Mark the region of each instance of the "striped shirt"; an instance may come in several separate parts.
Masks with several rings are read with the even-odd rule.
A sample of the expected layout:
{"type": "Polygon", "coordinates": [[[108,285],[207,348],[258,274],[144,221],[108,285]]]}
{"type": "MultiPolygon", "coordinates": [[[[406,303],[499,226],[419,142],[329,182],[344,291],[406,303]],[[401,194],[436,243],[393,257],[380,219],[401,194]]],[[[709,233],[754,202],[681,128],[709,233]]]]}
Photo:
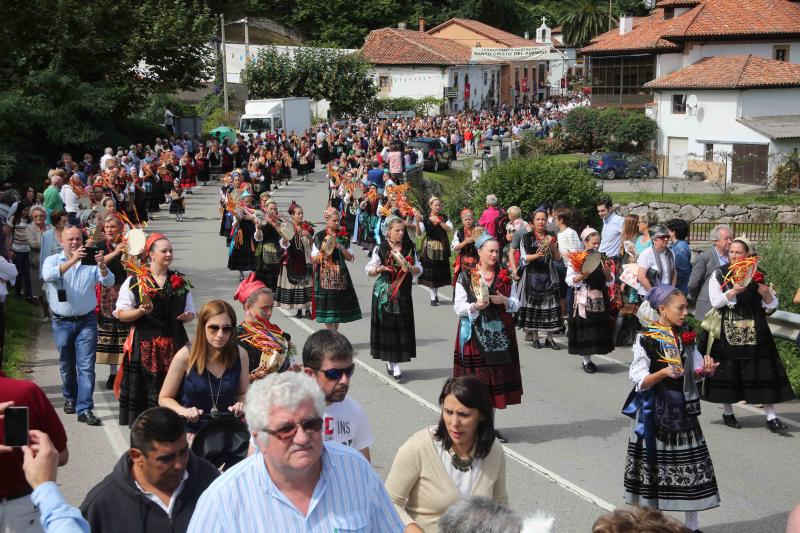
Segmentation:
{"type": "Polygon", "coordinates": [[[209,486],[198,501],[187,533],[303,532],[314,533],[331,533],[335,531],[360,532],[402,532],[404,527],[382,483],[372,467],[359,452],[336,443],[325,442],[323,446],[321,474],[311,498],[307,516],[303,515],[275,485],[270,477],[262,454],[256,453],[227,471],[209,486]]]}

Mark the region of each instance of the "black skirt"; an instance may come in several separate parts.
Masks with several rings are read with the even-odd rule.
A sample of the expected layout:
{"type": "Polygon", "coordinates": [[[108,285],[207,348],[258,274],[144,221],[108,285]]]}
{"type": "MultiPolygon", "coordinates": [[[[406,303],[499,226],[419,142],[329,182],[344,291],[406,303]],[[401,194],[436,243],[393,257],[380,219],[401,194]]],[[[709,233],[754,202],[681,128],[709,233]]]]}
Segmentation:
{"type": "Polygon", "coordinates": [[[372,299],[370,340],[372,358],[394,363],[405,363],[416,357],[416,343],[413,307],[411,295],[410,277],[402,286],[396,299],[391,299],[379,309],[378,299],[373,292],[372,299]]]}

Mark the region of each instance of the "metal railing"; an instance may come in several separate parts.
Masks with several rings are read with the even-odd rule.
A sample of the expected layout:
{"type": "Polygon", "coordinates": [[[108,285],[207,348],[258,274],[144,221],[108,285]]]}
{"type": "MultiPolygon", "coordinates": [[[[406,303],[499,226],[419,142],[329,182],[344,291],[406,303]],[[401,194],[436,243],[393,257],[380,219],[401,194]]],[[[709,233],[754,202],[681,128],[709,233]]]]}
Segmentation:
{"type": "MultiPolygon", "coordinates": [[[[800,242],[800,224],[786,223],[731,222],[727,223],[732,229],[733,235],[746,235],[749,240],[756,242],[766,242],[770,240],[775,236],[779,235],[785,240],[791,242],[800,242]]],[[[693,222],[689,224],[689,238],[690,242],[708,242],[710,239],[710,232],[720,222],[693,222]]]]}

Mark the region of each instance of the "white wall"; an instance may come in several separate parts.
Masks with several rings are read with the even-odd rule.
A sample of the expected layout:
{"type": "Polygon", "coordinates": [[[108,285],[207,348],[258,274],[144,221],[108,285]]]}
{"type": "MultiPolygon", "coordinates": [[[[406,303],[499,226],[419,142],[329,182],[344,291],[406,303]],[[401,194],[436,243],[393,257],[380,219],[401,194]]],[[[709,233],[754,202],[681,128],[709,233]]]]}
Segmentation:
{"type": "Polygon", "coordinates": [[[574,48],[559,48],[558,50],[565,55],[565,59],[553,60],[549,60],[549,68],[547,82],[550,88],[550,95],[556,95],[567,94],[569,88],[561,90],[561,79],[569,74],[569,69],[577,66],[577,50],[574,48]]]}
{"type": "MultiPolygon", "coordinates": [[[[495,72],[495,84],[494,97],[495,101],[499,101],[499,87],[500,67],[495,65],[466,65],[462,66],[453,66],[447,68],[447,87],[453,87],[457,72],[457,87],[458,95],[454,100],[449,100],[452,104],[451,110],[458,111],[465,109],[464,93],[466,78],[467,74],[469,78],[470,90],[469,107],[472,109],[480,109],[482,103],[488,99],[488,94],[492,79],[492,72],[495,72]],[[484,84],[484,73],[486,73],[486,82],[484,84]]],[[[443,93],[440,91],[439,96],[443,93]]]]}
{"type": "Polygon", "coordinates": [[[773,41],[765,43],[754,43],[750,42],[732,43],[687,43],[687,49],[684,53],[684,67],[692,64],[706,57],[738,55],[752,55],[769,59],[773,59],[773,47],[777,45],[789,45],[789,63],[800,64],[800,41],[796,40],[787,40],[785,41],[773,41]]]}
{"type": "Polygon", "coordinates": [[[791,115],[800,115],[800,88],[788,88],[784,89],[754,90],[743,91],[741,99],[741,116],[749,117],[758,116],[791,115]]]}
{"type": "Polygon", "coordinates": [[[429,96],[442,97],[446,79],[442,67],[383,66],[376,66],[373,71],[377,85],[381,76],[390,76],[390,87],[388,91],[383,90],[379,93],[379,97],[389,97],[393,98],[402,97],[420,98],[429,96]]]}
{"type": "Polygon", "coordinates": [[[682,54],[678,53],[665,53],[657,55],[656,68],[656,78],[664,76],[677,70],[685,66],[682,54]]]}

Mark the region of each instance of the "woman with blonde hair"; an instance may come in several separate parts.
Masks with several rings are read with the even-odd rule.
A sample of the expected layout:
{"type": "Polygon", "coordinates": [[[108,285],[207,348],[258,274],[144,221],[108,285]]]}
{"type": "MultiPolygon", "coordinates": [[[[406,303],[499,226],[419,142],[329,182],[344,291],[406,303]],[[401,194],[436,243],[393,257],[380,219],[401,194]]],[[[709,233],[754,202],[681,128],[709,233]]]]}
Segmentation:
{"type": "Polygon", "coordinates": [[[158,399],[159,405],[173,410],[187,420],[187,432],[196,434],[204,424],[200,417],[204,414],[214,416],[221,412],[232,412],[237,416],[242,416],[244,408],[244,399],[249,383],[248,355],[244,349],[238,345],[236,333],[236,314],[232,307],[224,300],[212,300],[205,304],[198,313],[198,321],[194,342],[188,344],[176,353],[170,366],[158,399]]]}
{"type": "MultiPolygon", "coordinates": [[[[615,346],[631,346],[635,339],[637,332],[641,329],[641,325],[636,315],[639,309],[640,301],[637,288],[621,282],[617,288],[621,295],[621,305],[617,322],[615,328],[614,342],[615,346]]],[[[635,214],[629,214],[624,218],[621,239],[622,243],[619,255],[622,265],[631,264],[635,265],[638,254],[636,244],[640,239],[640,217],[635,214]]]]}

